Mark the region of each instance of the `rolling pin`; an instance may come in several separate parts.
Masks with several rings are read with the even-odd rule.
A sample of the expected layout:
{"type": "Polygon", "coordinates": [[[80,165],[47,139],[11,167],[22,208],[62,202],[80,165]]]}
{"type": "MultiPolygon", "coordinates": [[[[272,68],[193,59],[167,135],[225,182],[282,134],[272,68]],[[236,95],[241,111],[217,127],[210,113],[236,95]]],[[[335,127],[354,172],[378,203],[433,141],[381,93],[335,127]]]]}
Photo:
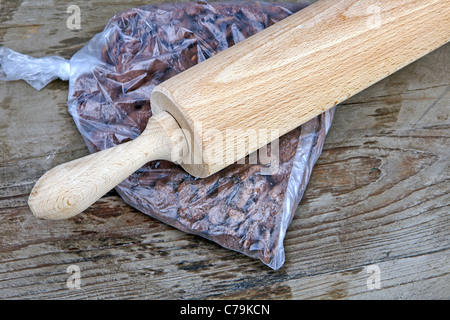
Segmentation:
{"type": "Polygon", "coordinates": [[[178,163],[189,173],[197,177],[206,177],[231,164],[225,155],[233,155],[234,159],[249,154],[421,57],[450,41],[450,0],[320,0],[295,14],[199,64],[156,86],[150,98],[153,113],[144,132],[134,140],[55,167],[40,178],[31,192],[28,203],[35,216],[48,219],[62,219],[71,217],[83,211],[146,163],[155,160],[167,160],[178,163]],[[266,134],[253,134],[271,129],[277,136],[266,134]],[[234,147],[243,141],[245,149],[234,147]],[[217,147],[223,146],[222,153],[217,147]]]}

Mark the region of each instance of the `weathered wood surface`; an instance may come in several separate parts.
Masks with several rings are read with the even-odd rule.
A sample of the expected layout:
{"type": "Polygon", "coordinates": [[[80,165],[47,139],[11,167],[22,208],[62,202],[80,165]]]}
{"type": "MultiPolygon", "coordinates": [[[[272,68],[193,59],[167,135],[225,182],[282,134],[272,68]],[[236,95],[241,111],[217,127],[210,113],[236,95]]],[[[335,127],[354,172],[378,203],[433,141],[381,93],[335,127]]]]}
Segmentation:
{"type": "MultiPolygon", "coordinates": [[[[450,161],[450,45],[446,45],[340,105],[320,159],[285,240],[286,263],[279,271],[273,271],[258,261],[228,250],[201,238],[183,233],[144,215],[126,205],[115,192],[111,192],[83,214],[66,221],[42,221],[34,218],[25,203],[35,181],[53,166],[87,154],[87,150],[67,110],[67,83],[58,80],[39,92],[22,82],[0,83],[0,299],[154,299],[158,298],[187,299],[257,299],[446,299],[450,297],[449,255],[450,161]],[[81,271],[81,289],[69,290],[66,286],[69,265],[78,265],[81,271]],[[371,265],[379,266],[382,288],[369,290],[367,282],[371,265]]],[[[142,3],[138,1],[77,1],[82,15],[81,30],[70,31],[66,27],[68,1],[0,1],[0,44],[33,56],[58,55],[68,58],[78,50],[95,34],[101,30],[112,15],[142,3]]]]}

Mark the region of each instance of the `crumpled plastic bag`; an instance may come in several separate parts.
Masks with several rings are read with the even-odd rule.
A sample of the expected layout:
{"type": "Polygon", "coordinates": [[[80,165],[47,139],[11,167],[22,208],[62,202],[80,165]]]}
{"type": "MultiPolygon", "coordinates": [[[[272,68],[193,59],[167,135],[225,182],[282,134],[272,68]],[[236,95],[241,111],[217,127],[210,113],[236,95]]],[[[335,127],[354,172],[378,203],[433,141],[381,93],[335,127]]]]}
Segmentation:
{"type": "Polygon", "coordinates": [[[0,47],[0,80],[7,81],[19,80],[23,79],[37,90],[41,90],[43,88],[49,83],[59,78],[66,81],[69,80],[70,72],[70,65],[68,61],[62,57],[54,56],[39,58],[34,58],[14,51],[4,47],[0,47]]]}
{"type": "MultiPolygon", "coordinates": [[[[90,151],[96,152],[133,139],[140,135],[152,114],[149,98],[154,87],[165,80],[262,30],[306,6],[301,3],[229,2],[215,3],[197,2],[193,3],[150,5],[128,10],[113,17],[102,32],[98,34],[68,61],[58,57],[33,58],[0,47],[0,77],[4,80],[23,79],[39,90],[57,77],[69,81],[68,108],[90,151]]],[[[325,137],[331,125],[334,108],[279,138],[279,168],[275,174],[262,174],[263,164],[234,164],[207,178],[196,178],[186,173],[181,167],[166,161],[149,162],[115,188],[125,202],[144,213],[183,231],[207,238],[225,247],[259,259],[273,269],[281,268],[285,260],[283,242],[286,232],[307,185],[314,165],[321,153],[325,137]]]]}

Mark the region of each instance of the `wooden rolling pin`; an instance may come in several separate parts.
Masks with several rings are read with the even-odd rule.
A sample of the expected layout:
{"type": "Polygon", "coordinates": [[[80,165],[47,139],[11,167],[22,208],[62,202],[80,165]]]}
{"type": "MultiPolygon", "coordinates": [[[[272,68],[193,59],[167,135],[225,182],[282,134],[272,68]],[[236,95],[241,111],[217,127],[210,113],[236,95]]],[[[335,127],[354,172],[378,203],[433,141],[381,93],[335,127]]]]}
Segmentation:
{"type": "Polygon", "coordinates": [[[153,116],[141,136],[132,141],[53,168],[38,181],[30,195],[29,206],[37,217],[52,219],[68,218],[80,213],[146,163],[153,160],[161,159],[179,162],[188,173],[200,177],[209,176],[230,164],[228,155],[234,155],[234,160],[254,151],[373,84],[444,44],[450,40],[450,0],[320,0],[312,5],[236,45],[166,81],[155,88],[151,98],[153,116]],[[257,135],[258,139],[248,133],[258,133],[269,129],[276,132],[276,137],[266,134],[257,135]],[[234,147],[245,141],[245,151],[234,147]],[[217,150],[223,145],[223,152],[217,150]]]}

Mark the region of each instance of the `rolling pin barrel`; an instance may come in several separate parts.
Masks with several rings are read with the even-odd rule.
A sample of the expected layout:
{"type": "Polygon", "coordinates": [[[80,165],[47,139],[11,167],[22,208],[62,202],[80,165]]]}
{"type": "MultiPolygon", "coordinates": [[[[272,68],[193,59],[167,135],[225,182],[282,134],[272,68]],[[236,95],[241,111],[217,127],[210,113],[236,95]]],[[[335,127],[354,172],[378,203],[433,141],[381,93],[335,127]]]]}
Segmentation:
{"type": "MultiPolygon", "coordinates": [[[[229,162],[223,160],[223,155],[239,141],[246,141],[249,132],[263,132],[267,129],[276,130],[279,136],[288,132],[442,45],[450,40],[450,1],[434,0],[321,0],[249,38],[164,82],[154,89],[151,99],[152,107],[155,112],[165,110],[174,116],[183,128],[193,135],[192,158],[201,159],[201,165],[185,163],[184,168],[193,175],[204,177],[216,172],[225,167],[229,162]],[[224,152],[208,152],[216,147],[217,139],[211,139],[209,132],[221,133],[224,137],[227,130],[234,133],[234,141],[224,144],[224,152]]],[[[251,153],[270,142],[272,136],[261,134],[253,145],[249,146],[246,153],[251,153]]]]}

